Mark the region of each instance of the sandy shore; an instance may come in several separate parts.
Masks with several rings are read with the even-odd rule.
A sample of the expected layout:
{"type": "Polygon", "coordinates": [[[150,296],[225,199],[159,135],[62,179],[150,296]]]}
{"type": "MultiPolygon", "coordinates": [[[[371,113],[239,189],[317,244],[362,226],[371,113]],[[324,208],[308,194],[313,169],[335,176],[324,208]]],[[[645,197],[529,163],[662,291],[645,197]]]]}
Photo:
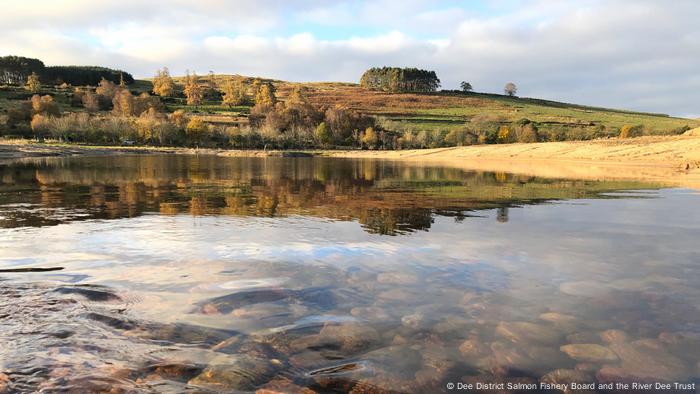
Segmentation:
{"type": "MultiPolygon", "coordinates": [[[[555,142],[528,144],[486,145],[448,148],[390,151],[327,150],[303,152],[307,154],[328,157],[359,158],[395,160],[416,164],[448,166],[476,170],[507,172],[546,177],[585,179],[631,179],[659,181],[672,186],[680,186],[700,189],[700,135],[651,137],[569,142],[555,142]]],[[[289,152],[197,149],[137,147],[93,147],[74,145],[44,144],[0,140],[0,160],[50,156],[95,155],[148,153],[209,154],[225,156],[277,156],[293,154],[289,152]]]]}

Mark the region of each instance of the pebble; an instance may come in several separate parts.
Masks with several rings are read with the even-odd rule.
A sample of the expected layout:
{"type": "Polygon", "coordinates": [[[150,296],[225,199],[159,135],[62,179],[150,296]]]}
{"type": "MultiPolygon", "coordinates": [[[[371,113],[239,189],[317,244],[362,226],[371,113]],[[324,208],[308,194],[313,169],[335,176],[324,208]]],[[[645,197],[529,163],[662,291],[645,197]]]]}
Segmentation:
{"type": "Polygon", "coordinates": [[[613,362],[619,359],[614,352],[608,348],[597,344],[570,344],[559,347],[561,348],[559,349],[573,359],[578,361],[598,363],[613,362]]]}

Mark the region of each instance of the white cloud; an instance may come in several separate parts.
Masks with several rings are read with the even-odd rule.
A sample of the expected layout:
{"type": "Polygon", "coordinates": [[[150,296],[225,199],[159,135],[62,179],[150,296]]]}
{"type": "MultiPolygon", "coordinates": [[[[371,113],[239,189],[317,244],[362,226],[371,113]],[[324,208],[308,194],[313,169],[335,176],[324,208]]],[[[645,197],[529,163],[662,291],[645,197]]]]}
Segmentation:
{"type": "Polygon", "coordinates": [[[0,53],[39,57],[49,64],[98,64],[126,69],[138,76],[151,76],[155,69],[167,65],[176,75],[187,69],[258,75],[298,81],[319,80],[356,81],[366,67],[386,65],[415,66],[437,70],[445,88],[456,88],[461,80],[469,80],[479,91],[499,91],[506,81],[515,81],[522,95],[608,106],[677,114],[698,113],[694,94],[700,87],[697,71],[700,67],[700,29],[695,20],[700,11],[700,3],[692,0],[680,0],[670,3],[642,0],[564,2],[547,0],[489,2],[490,11],[478,11],[439,5],[427,0],[328,1],[300,1],[260,0],[256,2],[215,0],[185,1],[154,0],[147,2],[129,0],[96,2],[83,0],[64,2],[40,0],[34,3],[10,2],[0,16],[0,53]]]}

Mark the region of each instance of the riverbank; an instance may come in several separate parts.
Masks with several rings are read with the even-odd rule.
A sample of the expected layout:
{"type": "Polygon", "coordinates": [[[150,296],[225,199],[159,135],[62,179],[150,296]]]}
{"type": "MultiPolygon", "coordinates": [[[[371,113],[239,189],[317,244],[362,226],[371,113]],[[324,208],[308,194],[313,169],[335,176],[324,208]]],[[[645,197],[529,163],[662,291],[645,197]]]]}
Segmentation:
{"type": "Polygon", "coordinates": [[[544,143],[489,145],[430,149],[386,151],[350,150],[289,151],[195,149],[187,148],[127,147],[89,146],[31,142],[11,140],[0,140],[0,160],[57,156],[166,153],[179,154],[210,154],[229,157],[312,156],[398,160],[419,164],[439,165],[477,170],[507,172],[545,177],[583,179],[630,179],[659,181],[670,185],[700,189],[700,136],[694,135],[646,137],[627,139],[607,139],[587,141],[550,142],[544,143]]]}

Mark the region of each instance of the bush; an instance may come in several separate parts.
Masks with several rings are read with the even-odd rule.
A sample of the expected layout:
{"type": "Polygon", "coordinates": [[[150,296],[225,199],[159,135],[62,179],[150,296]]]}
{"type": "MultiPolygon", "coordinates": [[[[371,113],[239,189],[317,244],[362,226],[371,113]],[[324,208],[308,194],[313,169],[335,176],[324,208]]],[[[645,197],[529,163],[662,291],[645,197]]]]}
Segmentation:
{"type": "Polygon", "coordinates": [[[624,125],[620,130],[620,132],[619,137],[624,139],[625,138],[631,138],[640,136],[643,132],[643,126],[639,125],[633,126],[628,125],[624,125]]]}

